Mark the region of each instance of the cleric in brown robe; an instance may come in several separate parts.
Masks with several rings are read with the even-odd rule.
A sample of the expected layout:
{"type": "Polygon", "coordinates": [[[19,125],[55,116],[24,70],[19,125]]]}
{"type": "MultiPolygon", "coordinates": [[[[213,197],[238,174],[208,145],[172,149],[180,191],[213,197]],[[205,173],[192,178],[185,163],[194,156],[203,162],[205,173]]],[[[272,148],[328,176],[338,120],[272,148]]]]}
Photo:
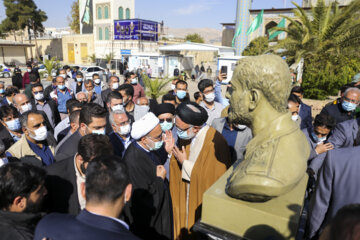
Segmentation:
{"type": "Polygon", "coordinates": [[[173,207],[174,225],[174,239],[187,239],[195,237],[190,230],[196,221],[200,219],[202,199],[204,193],[227,169],[231,164],[231,158],[229,148],[226,141],[222,135],[213,128],[205,124],[208,118],[207,111],[194,102],[187,102],[179,105],[176,111],[176,121],[177,133],[179,140],[173,151],[173,155],[170,161],[170,189],[173,207]]]}

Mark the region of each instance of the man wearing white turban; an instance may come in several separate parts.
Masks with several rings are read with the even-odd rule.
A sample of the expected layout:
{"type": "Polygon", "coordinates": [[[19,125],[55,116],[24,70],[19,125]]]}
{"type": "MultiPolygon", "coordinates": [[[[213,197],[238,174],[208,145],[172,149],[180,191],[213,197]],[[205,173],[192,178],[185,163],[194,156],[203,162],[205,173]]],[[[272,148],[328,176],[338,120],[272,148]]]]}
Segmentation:
{"type": "Polygon", "coordinates": [[[131,137],[135,140],[127,149],[123,159],[128,167],[131,182],[133,186],[132,199],[125,205],[124,214],[132,232],[142,239],[171,239],[173,227],[172,222],[172,211],[170,193],[164,165],[168,158],[174,146],[174,142],[171,134],[164,137],[158,119],[151,111],[144,116],[132,124],[131,137]]]}

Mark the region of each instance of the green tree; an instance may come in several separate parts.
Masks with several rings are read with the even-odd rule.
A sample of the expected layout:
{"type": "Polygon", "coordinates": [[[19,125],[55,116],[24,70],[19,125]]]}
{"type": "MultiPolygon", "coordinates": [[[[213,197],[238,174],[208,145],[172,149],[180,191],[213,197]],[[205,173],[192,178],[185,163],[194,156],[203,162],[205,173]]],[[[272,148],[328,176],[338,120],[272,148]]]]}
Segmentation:
{"type": "Polygon", "coordinates": [[[196,34],[188,34],[185,38],[186,41],[188,41],[196,43],[203,43],[205,42],[203,38],[203,36],[202,38],[199,34],[195,33],[196,34]]]}
{"type": "Polygon", "coordinates": [[[353,1],[346,7],[340,8],[337,2],[325,6],[324,0],[319,0],[316,6],[311,8],[311,11],[307,12],[295,3],[292,3],[297,7],[294,11],[296,18],[281,16],[290,21],[290,26],[286,28],[273,28],[274,30],[287,32],[287,36],[284,40],[280,40],[274,47],[269,47],[268,52],[281,50],[281,56],[286,56],[288,64],[298,63],[302,57],[304,60],[304,70],[302,78],[302,86],[304,87],[305,97],[320,99],[324,99],[330,95],[336,94],[339,88],[350,81],[351,77],[360,70],[360,59],[356,49],[360,41],[360,1],[353,1]]]}
{"type": "Polygon", "coordinates": [[[79,1],[77,0],[75,1],[74,1],[71,7],[71,17],[68,18],[69,22],[69,26],[75,33],[79,34],[80,32],[80,23],[79,6],[79,1]]]}
{"type": "Polygon", "coordinates": [[[168,92],[168,89],[165,89],[169,82],[170,82],[174,79],[163,78],[165,79],[154,78],[156,79],[151,79],[145,74],[143,74],[142,77],[144,84],[146,88],[146,94],[152,98],[153,99],[157,101],[157,99],[168,92]]]}
{"type": "Polygon", "coordinates": [[[47,81],[48,80],[52,80],[52,78],[53,78],[51,74],[54,71],[52,70],[56,70],[60,68],[60,61],[55,57],[50,58],[52,59],[45,59],[43,62],[44,65],[47,71],[48,75],[47,81]]]}
{"type": "Polygon", "coordinates": [[[268,48],[269,46],[268,38],[266,37],[258,37],[251,41],[249,45],[246,47],[242,53],[243,56],[254,56],[263,54],[268,48]]]}
{"type": "Polygon", "coordinates": [[[5,9],[6,17],[1,23],[1,30],[3,33],[7,33],[11,32],[14,36],[15,42],[16,40],[16,31],[20,29],[19,25],[18,24],[20,12],[20,10],[18,7],[17,1],[13,0],[5,0],[3,1],[5,9]]]}
{"type": "Polygon", "coordinates": [[[16,36],[15,32],[27,28],[29,37],[29,40],[31,40],[30,30],[32,30],[34,34],[35,38],[36,52],[38,58],[39,56],[37,47],[36,34],[40,32],[40,33],[44,31],[44,26],[43,28],[42,22],[46,21],[47,17],[45,12],[37,8],[37,7],[33,0],[4,0],[4,5],[6,9],[6,17],[1,24],[1,29],[5,32],[13,32],[16,41],[16,36]]]}
{"type": "Polygon", "coordinates": [[[271,48],[271,50],[285,49],[281,54],[287,56],[288,61],[299,62],[301,58],[305,59],[320,54],[327,54],[336,55],[344,53],[349,47],[357,46],[360,41],[360,20],[359,16],[360,6],[360,1],[352,1],[349,6],[340,9],[339,4],[335,2],[326,6],[324,0],[319,0],[316,6],[312,8],[310,13],[307,12],[294,2],[292,2],[297,8],[293,11],[296,17],[295,19],[287,16],[281,16],[290,21],[290,27],[286,28],[280,28],[276,27],[272,29],[278,31],[283,31],[287,33],[286,39],[279,41],[277,45],[271,48]]]}

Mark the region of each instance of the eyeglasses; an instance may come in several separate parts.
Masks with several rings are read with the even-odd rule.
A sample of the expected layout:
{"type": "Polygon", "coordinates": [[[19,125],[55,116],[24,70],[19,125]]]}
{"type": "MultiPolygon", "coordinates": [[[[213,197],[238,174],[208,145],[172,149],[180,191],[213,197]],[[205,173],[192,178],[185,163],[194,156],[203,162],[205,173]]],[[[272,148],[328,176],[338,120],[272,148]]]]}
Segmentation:
{"type": "Polygon", "coordinates": [[[159,119],[159,122],[162,123],[165,121],[167,122],[171,122],[174,120],[171,118],[166,118],[164,119],[159,119]]]}
{"type": "Polygon", "coordinates": [[[35,94],[35,95],[39,93],[43,93],[43,91],[38,91],[33,93],[35,94]]]}
{"type": "Polygon", "coordinates": [[[353,100],[348,98],[344,96],[344,100],[351,103],[358,104],[359,102],[360,101],[353,100]]]}

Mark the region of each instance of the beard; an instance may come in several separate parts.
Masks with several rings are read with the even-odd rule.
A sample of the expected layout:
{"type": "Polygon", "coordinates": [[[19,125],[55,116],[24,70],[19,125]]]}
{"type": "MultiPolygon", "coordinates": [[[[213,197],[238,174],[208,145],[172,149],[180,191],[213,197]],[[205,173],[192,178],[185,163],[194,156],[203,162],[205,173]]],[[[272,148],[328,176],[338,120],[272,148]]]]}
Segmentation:
{"type": "Polygon", "coordinates": [[[26,208],[25,208],[23,212],[26,213],[37,213],[41,211],[42,210],[42,206],[43,200],[45,198],[42,198],[40,199],[36,202],[34,202],[29,199],[28,199],[26,208]]]}
{"type": "Polygon", "coordinates": [[[240,96],[238,100],[237,98],[236,101],[235,101],[231,100],[230,107],[229,115],[229,119],[232,123],[236,124],[247,125],[245,126],[251,127],[253,119],[253,118],[248,110],[244,104],[245,101],[243,101],[244,97],[240,96]]]}

